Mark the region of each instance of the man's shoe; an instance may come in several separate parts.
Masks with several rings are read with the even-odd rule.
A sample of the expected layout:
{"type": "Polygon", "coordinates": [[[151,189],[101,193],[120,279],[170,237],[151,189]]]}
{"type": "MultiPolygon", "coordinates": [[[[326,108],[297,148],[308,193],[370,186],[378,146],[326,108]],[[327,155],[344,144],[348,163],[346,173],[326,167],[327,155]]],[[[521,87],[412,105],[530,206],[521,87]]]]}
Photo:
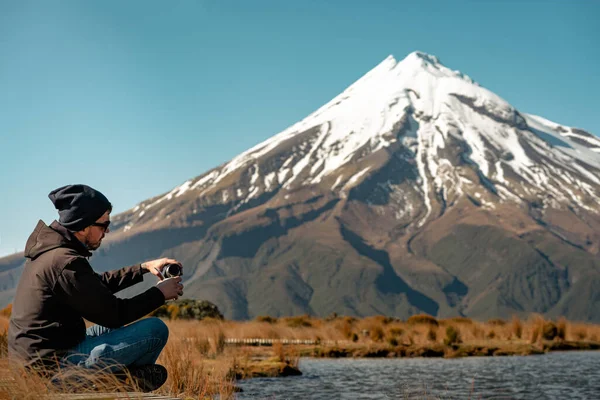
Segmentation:
{"type": "Polygon", "coordinates": [[[135,382],[143,392],[150,392],[155,390],[162,386],[166,382],[168,374],[166,369],[164,366],[157,364],[148,364],[146,365],[129,367],[128,369],[131,376],[135,382]]]}

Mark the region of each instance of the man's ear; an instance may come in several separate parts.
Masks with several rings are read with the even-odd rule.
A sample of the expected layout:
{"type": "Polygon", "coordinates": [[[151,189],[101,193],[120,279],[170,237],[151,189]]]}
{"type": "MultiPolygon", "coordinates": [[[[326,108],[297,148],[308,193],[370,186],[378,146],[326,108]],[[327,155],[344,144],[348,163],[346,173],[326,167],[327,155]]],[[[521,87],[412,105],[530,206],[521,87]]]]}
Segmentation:
{"type": "Polygon", "coordinates": [[[83,238],[87,237],[88,233],[89,233],[90,227],[88,226],[82,230],[75,232],[75,236],[80,240],[83,238]]]}

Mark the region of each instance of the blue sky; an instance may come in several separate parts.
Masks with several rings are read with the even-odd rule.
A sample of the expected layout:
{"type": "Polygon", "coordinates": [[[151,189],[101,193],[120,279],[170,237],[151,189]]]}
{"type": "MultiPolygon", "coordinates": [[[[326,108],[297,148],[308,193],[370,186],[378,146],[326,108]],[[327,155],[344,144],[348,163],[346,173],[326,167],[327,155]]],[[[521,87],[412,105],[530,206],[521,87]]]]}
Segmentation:
{"type": "Polygon", "coordinates": [[[47,196],[52,189],[70,183],[86,183],[104,192],[119,213],[143,200],[162,193],[226,161],[306,116],[391,54],[400,60],[415,49],[436,55],[448,67],[462,71],[511,103],[517,109],[599,134],[600,52],[600,2],[594,1],[252,1],[14,1],[0,0],[0,256],[22,249],[39,218],[49,223],[57,214],[47,196]]]}

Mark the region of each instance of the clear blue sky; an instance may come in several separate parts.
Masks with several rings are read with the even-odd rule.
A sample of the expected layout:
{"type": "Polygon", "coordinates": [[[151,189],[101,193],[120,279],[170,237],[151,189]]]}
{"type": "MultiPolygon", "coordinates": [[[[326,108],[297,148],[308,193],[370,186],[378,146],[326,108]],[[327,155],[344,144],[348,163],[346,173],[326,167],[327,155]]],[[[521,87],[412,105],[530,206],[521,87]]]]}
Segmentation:
{"type": "Polygon", "coordinates": [[[560,123],[600,133],[599,107],[600,79],[600,1],[327,1],[323,0],[223,1],[0,1],[0,255],[21,250],[39,218],[51,223],[56,213],[47,195],[53,188],[71,183],[86,183],[102,191],[112,202],[117,213],[133,207],[137,202],[166,191],[222,163],[306,116],[391,54],[400,60],[415,49],[436,55],[449,68],[461,70],[524,112],[541,115],[560,123]]]}

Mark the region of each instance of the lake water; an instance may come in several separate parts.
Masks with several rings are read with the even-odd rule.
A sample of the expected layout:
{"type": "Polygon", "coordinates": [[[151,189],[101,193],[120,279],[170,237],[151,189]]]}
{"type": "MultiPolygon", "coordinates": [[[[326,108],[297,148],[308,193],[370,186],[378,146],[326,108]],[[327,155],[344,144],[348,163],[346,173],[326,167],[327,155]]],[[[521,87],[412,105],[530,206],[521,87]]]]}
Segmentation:
{"type": "Polygon", "coordinates": [[[238,394],[238,399],[432,399],[600,399],[600,352],[572,352],[556,352],[535,356],[489,357],[474,357],[458,359],[421,358],[375,359],[301,359],[299,366],[304,375],[296,377],[253,379],[237,383],[245,391],[238,394]]]}

